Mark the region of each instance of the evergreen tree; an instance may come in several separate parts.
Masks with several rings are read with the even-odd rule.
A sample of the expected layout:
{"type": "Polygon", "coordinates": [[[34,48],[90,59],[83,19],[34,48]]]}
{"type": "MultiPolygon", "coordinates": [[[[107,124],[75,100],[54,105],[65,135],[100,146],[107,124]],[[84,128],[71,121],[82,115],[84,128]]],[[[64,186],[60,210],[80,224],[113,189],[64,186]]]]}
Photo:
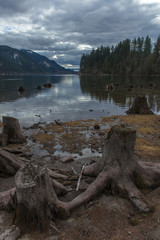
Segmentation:
{"type": "Polygon", "coordinates": [[[144,42],[144,55],[145,57],[151,54],[152,47],[151,40],[149,37],[150,36],[147,36],[144,42]]]}

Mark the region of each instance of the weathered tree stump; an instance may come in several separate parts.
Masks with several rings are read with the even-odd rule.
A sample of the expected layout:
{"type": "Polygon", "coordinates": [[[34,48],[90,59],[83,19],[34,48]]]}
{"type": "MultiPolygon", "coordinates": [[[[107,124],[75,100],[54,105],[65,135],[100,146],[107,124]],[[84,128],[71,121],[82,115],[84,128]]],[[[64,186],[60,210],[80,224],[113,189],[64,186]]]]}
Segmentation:
{"type": "Polygon", "coordinates": [[[22,233],[29,232],[27,231],[37,230],[41,232],[44,232],[48,230],[50,221],[55,219],[55,216],[59,215],[60,216],[68,216],[65,207],[65,203],[59,201],[53,187],[55,183],[53,184],[49,176],[49,173],[47,168],[43,166],[39,166],[32,164],[34,163],[29,163],[18,171],[15,177],[16,189],[17,202],[16,215],[16,222],[18,226],[22,233]]]}
{"type": "Polygon", "coordinates": [[[127,111],[125,112],[128,114],[153,114],[153,113],[150,109],[147,103],[147,100],[145,96],[137,96],[135,99],[135,100],[131,108],[127,111]]]}
{"type": "Polygon", "coordinates": [[[2,117],[3,121],[3,125],[1,138],[1,142],[2,146],[5,146],[9,144],[10,143],[22,143],[26,142],[26,140],[24,136],[21,131],[19,122],[16,118],[4,116],[2,117]]]}
{"type": "Polygon", "coordinates": [[[102,159],[97,163],[87,167],[84,171],[84,175],[97,176],[94,182],[89,185],[88,189],[71,202],[69,204],[71,209],[72,209],[87,201],[88,201],[99,193],[105,188],[109,190],[114,194],[118,194],[121,196],[129,199],[139,211],[144,212],[149,212],[151,209],[145,199],[141,193],[138,188],[152,188],[156,187],[160,185],[160,166],[154,163],[150,164],[136,161],[134,157],[134,150],[136,135],[136,131],[130,127],[117,125],[111,128],[111,129],[104,143],[104,147],[102,159]]]}
{"type": "Polygon", "coordinates": [[[40,167],[34,165],[30,163],[25,166],[18,171],[15,177],[16,189],[17,199],[16,220],[17,224],[22,232],[26,232],[37,229],[43,232],[47,230],[49,225],[48,210],[48,196],[52,188],[49,184],[50,182],[45,168],[40,166],[40,167]]]}

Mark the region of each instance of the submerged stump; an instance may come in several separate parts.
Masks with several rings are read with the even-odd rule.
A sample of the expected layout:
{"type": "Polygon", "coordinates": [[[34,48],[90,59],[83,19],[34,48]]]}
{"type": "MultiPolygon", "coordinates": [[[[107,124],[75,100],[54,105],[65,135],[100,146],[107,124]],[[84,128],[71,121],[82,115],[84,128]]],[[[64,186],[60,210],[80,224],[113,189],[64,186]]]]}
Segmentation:
{"type": "Polygon", "coordinates": [[[9,144],[10,143],[22,143],[26,142],[26,140],[22,132],[21,131],[20,125],[18,119],[12,117],[4,116],[2,117],[3,123],[3,125],[1,137],[1,142],[2,146],[5,146],[9,144]]]}
{"type": "Polygon", "coordinates": [[[127,111],[125,112],[128,114],[153,114],[153,113],[150,109],[148,105],[147,100],[145,96],[137,96],[135,99],[135,100],[131,108],[127,111]]]}

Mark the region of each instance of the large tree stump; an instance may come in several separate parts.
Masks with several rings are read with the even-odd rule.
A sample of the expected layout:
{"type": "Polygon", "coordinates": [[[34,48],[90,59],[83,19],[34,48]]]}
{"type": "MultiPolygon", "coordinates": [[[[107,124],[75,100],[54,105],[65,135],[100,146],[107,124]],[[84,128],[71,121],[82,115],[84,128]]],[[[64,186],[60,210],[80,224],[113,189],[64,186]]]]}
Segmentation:
{"type": "Polygon", "coordinates": [[[1,142],[2,146],[5,146],[9,144],[10,143],[22,143],[26,142],[26,140],[24,136],[21,131],[19,122],[16,118],[4,116],[2,117],[3,121],[3,125],[1,138],[1,142]]]}
{"type": "Polygon", "coordinates": [[[67,207],[71,210],[83,204],[91,199],[101,192],[105,188],[112,192],[112,194],[117,194],[122,197],[128,198],[133,204],[140,212],[147,212],[151,211],[151,209],[144,197],[138,188],[154,188],[160,185],[160,165],[152,163],[138,162],[134,157],[134,150],[136,135],[136,131],[130,127],[117,125],[111,128],[111,129],[104,143],[104,147],[102,159],[97,163],[87,167],[84,171],[84,175],[97,176],[97,177],[89,186],[86,191],[81,194],[76,198],[69,202],[67,207]]]}
{"type": "Polygon", "coordinates": [[[132,106],[126,113],[129,114],[153,114],[153,113],[150,109],[147,103],[147,100],[145,96],[137,96],[135,99],[135,100],[132,106]]]}
{"type": "Polygon", "coordinates": [[[16,218],[16,222],[22,233],[34,230],[39,230],[40,232],[44,232],[48,230],[49,226],[49,222],[54,219],[57,213],[60,214],[66,212],[62,215],[68,215],[61,201],[59,201],[53,187],[52,186],[52,182],[49,176],[47,167],[34,165],[33,163],[29,163],[18,171],[15,177],[17,200],[16,218]]]}
{"type": "Polygon", "coordinates": [[[51,190],[50,188],[49,190],[49,180],[44,167],[37,167],[30,163],[25,166],[18,171],[15,177],[16,189],[17,199],[16,220],[17,224],[22,232],[26,232],[30,230],[38,229],[42,232],[48,229],[49,224],[48,211],[48,195],[51,190]]]}

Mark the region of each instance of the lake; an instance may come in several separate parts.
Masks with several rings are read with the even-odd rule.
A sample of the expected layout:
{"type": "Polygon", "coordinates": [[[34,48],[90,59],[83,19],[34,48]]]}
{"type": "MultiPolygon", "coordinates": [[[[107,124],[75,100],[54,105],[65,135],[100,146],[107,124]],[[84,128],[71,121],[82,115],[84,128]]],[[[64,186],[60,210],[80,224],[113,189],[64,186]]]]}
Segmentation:
{"type": "Polygon", "coordinates": [[[17,117],[22,125],[30,125],[39,122],[51,122],[57,119],[64,121],[83,119],[106,117],[107,116],[124,114],[132,104],[136,95],[141,94],[146,95],[149,105],[154,113],[160,114],[160,77],[139,77],[97,76],[62,75],[43,76],[8,76],[0,76],[0,121],[3,115],[17,117]],[[114,83],[115,89],[106,93],[105,86],[110,83],[114,83]],[[19,86],[23,86],[25,90],[22,94],[18,92],[19,86]],[[44,84],[48,82],[52,84],[52,88],[45,88],[44,84]],[[38,85],[42,86],[42,90],[37,90],[38,85]]]}

